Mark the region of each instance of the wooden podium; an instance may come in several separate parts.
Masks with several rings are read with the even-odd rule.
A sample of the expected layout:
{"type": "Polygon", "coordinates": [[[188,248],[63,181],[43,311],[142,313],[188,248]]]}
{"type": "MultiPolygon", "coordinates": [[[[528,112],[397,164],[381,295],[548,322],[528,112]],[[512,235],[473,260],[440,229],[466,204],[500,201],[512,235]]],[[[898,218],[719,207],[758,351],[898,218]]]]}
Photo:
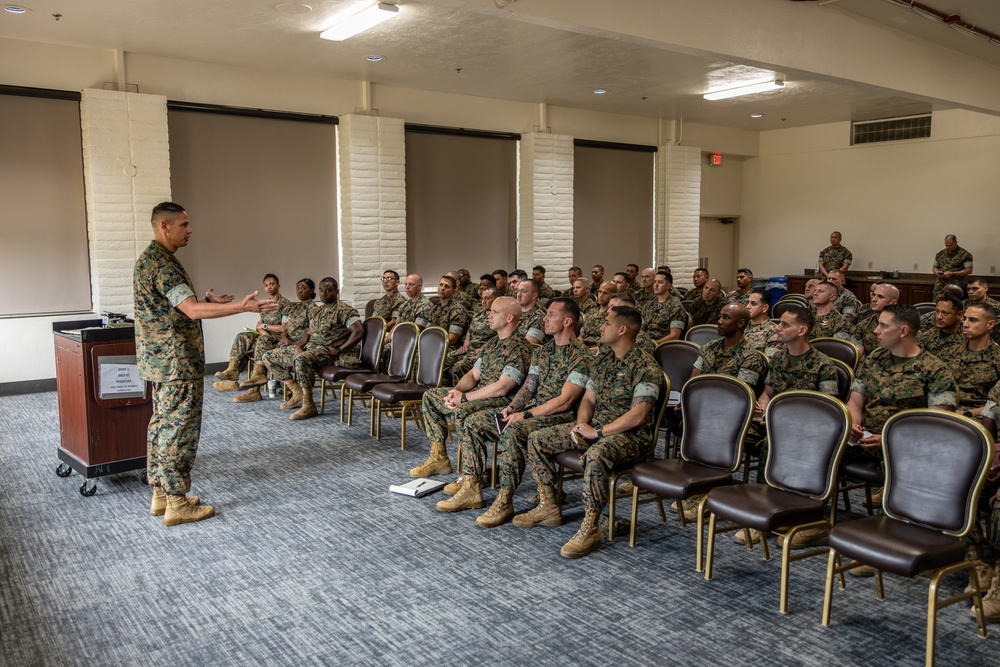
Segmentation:
{"type": "Polygon", "coordinates": [[[74,470],[86,478],[79,492],[85,496],[95,495],[97,477],[141,469],[145,480],[147,430],[152,414],[151,385],[139,379],[136,365],[134,329],[130,327],[105,328],[101,319],[53,322],[57,389],[61,443],[56,454],[61,462],[56,471],[60,477],[68,477],[74,470]]]}

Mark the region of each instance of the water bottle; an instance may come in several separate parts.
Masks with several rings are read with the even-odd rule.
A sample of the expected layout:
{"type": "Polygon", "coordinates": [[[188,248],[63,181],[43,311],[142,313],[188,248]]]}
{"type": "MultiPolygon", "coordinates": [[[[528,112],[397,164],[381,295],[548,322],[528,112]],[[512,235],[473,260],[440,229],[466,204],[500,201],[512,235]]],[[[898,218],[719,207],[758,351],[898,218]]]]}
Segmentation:
{"type": "Polygon", "coordinates": [[[267,385],[268,393],[268,397],[272,399],[276,397],[277,381],[273,379],[268,381],[267,385]]]}

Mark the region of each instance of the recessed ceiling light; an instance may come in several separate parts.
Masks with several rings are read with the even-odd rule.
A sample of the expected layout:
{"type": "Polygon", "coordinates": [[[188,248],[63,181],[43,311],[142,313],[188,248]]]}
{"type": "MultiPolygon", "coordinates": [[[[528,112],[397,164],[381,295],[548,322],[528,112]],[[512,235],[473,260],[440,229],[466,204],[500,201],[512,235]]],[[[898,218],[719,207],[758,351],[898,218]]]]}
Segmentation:
{"type": "Polygon", "coordinates": [[[761,118],[765,115],[761,113],[753,113],[749,115],[752,118],[761,118]]]}
{"type": "Polygon", "coordinates": [[[274,10],[280,13],[293,14],[302,14],[312,12],[312,7],[306,4],[294,3],[282,3],[274,6],[274,10]]]}
{"type": "Polygon", "coordinates": [[[601,95],[606,94],[607,90],[605,89],[600,88],[593,90],[594,94],[601,95]]]}
{"type": "Polygon", "coordinates": [[[15,5],[5,5],[3,8],[6,12],[14,14],[24,14],[32,11],[31,9],[23,6],[15,5]]]}
{"type": "Polygon", "coordinates": [[[370,55],[366,57],[366,59],[371,62],[379,62],[383,60],[383,57],[378,55],[370,55]]]}

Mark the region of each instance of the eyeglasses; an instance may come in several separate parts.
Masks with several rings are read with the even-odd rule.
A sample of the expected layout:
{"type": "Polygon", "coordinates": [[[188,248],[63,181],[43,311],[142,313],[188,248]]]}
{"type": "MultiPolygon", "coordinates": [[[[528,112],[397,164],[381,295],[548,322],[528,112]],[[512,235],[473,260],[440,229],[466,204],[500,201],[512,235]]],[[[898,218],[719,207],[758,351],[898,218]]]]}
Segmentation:
{"type": "Polygon", "coordinates": [[[381,277],[380,280],[381,282],[385,282],[398,281],[398,278],[396,278],[389,276],[391,277],[381,277]]]}

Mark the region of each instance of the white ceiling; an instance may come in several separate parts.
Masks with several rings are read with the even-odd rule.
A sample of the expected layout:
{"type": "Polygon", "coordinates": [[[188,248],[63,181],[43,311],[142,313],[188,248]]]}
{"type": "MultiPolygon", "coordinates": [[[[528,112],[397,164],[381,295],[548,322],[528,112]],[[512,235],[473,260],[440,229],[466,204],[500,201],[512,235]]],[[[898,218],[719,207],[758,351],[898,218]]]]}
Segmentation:
{"type": "MultiPolygon", "coordinates": [[[[931,110],[930,102],[903,97],[891,91],[813,76],[760,70],[730,60],[676,52],[667,45],[652,45],[519,21],[502,12],[478,11],[457,0],[399,0],[400,16],[345,42],[327,42],[317,36],[339,13],[356,5],[358,0],[303,0],[311,9],[302,13],[288,12],[304,6],[268,0],[24,0],[31,13],[19,16],[0,11],[0,37],[75,45],[279,71],[311,73],[343,80],[367,80],[373,83],[643,116],[672,118],[747,129],[767,129],[910,114],[931,110]],[[743,79],[772,73],[787,78],[784,91],[708,103],[700,97],[717,79],[743,79]],[[383,62],[368,63],[367,55],[382,55],[383,62]],[[598,87],[614,92],[600,97],[592,92],[598,87]],[[762,119],[750,119],[753,112],[766,114],[762,119]]],[[[1000,66],[1000,46],[974,40],[883,0],[819,0],[813,8],[819,22],[828,11],[849,12],[860,18],[937,43],[1000,66]]],[[[923,0],[995,32],[1000,32],[1000,0],[923,0]]]]}

